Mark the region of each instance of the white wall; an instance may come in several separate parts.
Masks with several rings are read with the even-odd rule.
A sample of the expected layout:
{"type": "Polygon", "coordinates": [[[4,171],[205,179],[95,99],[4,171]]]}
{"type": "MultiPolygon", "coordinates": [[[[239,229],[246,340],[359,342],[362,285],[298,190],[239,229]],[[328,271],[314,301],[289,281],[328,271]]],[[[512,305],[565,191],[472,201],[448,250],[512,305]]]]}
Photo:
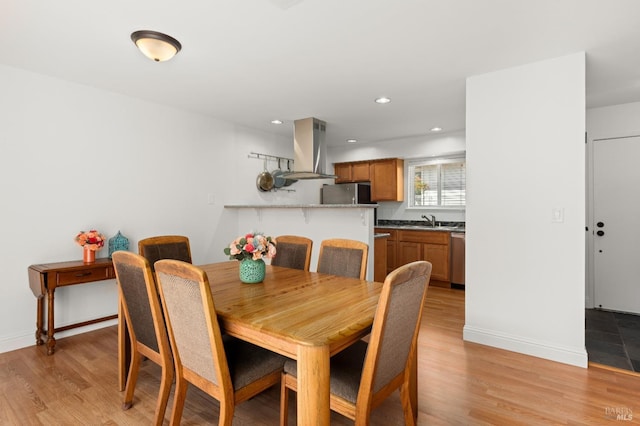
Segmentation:
{"type": "MultiPolygon", "coordinates": [[[[593,223],[593,214],[591,200],[592,193],[591,182],[591,158],[594,140],[601,139],[632,136],[640,135],[640,102],[588,109],[586,116],[588,142],[587,147],[587,189],[586,193],[588,205],[586,223],[591,227],[593,223]]],[[[594,308],[594,288],[595,284],[593,272],[593,233],[587,232],[587,277],[585,301],[585,307],[594,308]]]]}
{"type": "MultiPolygon", "coordinates": [[[[292,138],[280,138],[207,117],[0,65],[0,180],[2,187],[0,232],[3,243],[0,247],[0,259],[3,275],[0,303],[0,352],[34,344],[36,301],[29,288],[26,268],[32,264],[81,259],[81,250],[73,240],[78,231],[96,227],[110,238],[119,230],[130,239],[131,249],[136,251],[138,239],[159,234],[183,234],[190,238],[194,264],[226,260],[222,249],[235,237],[238,226],[236,216],[223,210],[223,205],[232,203],[307,202],[306,196],[318,202],[320,181],[291,185],[296,192],[260,193],[256,188],[256,178],[264,163],[247,157],[251,151],[293,157],[292,138]]],[[[113,280],[64,288],[56,292],[56,325],[60,326],[116,313],[117,292],[113,280]]],[[[56,334],[60,337],[88,330],[84,328],[56,334]]],[[[104,258],[108,255],[106,247],[97,255],[104,258]]],[[[94,327],[109,325],[101,322],[94,327]]]]}
{"type": "Polygon", "coordinates": [[[467,174],[466,273],[466,322],[463,339],[571,364],[586,367],[587,359],[584,343],[584,320],[585,244],[584,240],[585,200],[585,54],[580,53],[469,78],[467,82],[467,174]],[[563,223],[552,223],[552,209],[563,209],[563,223]]]}
{"type": "MultiPolygon", "coordinates": [[[[341,146],[329,146],[327,160],[332,171],[333,163],[340,162],[358,161],[385,158],[403,158],[405,162],[404,179],[408,183],[407,168],[407,162],[414,159],[465,152],[465,131],[455,131],[450,133],[419,136],[409,138],[386,141],[364,145],[352,144],[341,146]]],[[[407,209],[407,202],[408,198],[405,194],[405,202],[380,202],[377,214],[378,219],[399,220],[421,220],[421,215],[426,213],[435,215],[438,221],[465,221],[465,209],[437,208],[418,208],[407,209]]],[[[409,189],[405,186],[405,192],[409,189]]]]}

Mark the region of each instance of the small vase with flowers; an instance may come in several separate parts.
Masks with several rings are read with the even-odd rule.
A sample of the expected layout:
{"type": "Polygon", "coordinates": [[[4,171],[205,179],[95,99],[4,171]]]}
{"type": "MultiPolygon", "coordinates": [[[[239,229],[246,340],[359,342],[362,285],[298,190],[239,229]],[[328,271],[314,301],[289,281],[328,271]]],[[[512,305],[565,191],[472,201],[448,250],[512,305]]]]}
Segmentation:
{"type": "Polygon", "coordinates": [[[88,231],[81,231],[76,235],[75,239],[76,243],[83,248],[83,263],[94,263],[96,251],[100,250],[104,245],[105,240],[105,236],[101,233],[96,230],[92,230],[88,231]]]}

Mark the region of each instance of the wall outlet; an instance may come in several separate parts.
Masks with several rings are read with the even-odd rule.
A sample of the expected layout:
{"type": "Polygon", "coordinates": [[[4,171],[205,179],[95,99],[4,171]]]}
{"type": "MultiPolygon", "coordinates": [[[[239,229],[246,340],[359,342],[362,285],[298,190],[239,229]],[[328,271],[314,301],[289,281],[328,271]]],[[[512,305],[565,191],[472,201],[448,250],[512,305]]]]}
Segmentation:
{"type": "Polygon", "coordinates": [[[211,205],[215,204],[215,195],[211,193],[209,193],[207,197],[207,202],[210,206],[211,205]]]}

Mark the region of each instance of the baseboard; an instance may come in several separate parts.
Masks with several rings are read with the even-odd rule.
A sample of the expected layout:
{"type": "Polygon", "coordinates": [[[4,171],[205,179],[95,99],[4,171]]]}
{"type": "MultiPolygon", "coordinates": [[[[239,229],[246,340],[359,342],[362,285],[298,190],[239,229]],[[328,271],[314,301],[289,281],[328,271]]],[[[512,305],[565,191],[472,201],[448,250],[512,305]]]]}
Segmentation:
{"type": "Polygon", "coordinates": [[[580,367],[587,368],[588,362],[588,356],[585,348],[578,350],[572,348],[556,345],[552,345],[547,342],[539,341],[532,339],[525,339],[521,337],[465,325],[463,329],[463,340],[481,344],[528,355],[563,363],[580,367]]]}
{"type": "Polygon", "coordinates": [[[637,372],[629,370],[619,368],[598,363],[593,362],[589,362],[588,365],[589,368],[595,368],[604,370],[611,371],[622,374],[630,375],[636,377],[640,377],[640,372],[637,372]]]}
{"type": "MultiPolygon", "coordinates": [[[[29,334],[6,338],[0,341],[0,353],[3,353],[35,345],[35,331],[29,334]]],[[[63,338],[111,326],[117,325],[118,321],[117,319],[113,319],[81,327],[74,328],[69,330],[59,332],[55,334],[55,339],[57,341],[63,338]]]]}

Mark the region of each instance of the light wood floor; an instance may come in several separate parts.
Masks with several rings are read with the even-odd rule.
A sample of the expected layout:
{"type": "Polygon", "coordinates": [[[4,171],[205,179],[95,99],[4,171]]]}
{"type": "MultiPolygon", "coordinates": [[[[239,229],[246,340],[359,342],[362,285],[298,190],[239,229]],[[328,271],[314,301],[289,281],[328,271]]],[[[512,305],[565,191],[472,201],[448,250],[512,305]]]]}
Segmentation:
{"type": "MultiPolygon", "coordinates": [[[[464,291],[431,287],[429,291],[420,337],[419,368],[419,425],[466,425],[615,424],[616,413],[631,415],[633,420],[621,424],[640,424],[640,377],[598,368],[583,369],[461,341],[464,321],[464,291]]],[[[0,425],[150,425],[158,387],[159,368],[149,361],[145,361],[138,384],[133,407],[127,411],[121,411],[121,393],[117,391],[116,364],[116,326],[58,340],[55,355],[46,357],[44,347],[29,347],[0,355],[0,425]]],[[[278,424],[279,389],[273,388],[265,393],[237,407],[234,425],[274,425],[278,424]]],[[[192,387],[188,394],[182,425],[217,424],[218,403],[192,387]]],[[[374,412],[373,425],[390,425],[403,424],[399,396],[395,394],[374,412]]],[[[353,423],[333,413],[332,424],[348,425],[353,423]]],[[[295,404],[290,404],[290,425],[295,421],[295,404]]]]}

